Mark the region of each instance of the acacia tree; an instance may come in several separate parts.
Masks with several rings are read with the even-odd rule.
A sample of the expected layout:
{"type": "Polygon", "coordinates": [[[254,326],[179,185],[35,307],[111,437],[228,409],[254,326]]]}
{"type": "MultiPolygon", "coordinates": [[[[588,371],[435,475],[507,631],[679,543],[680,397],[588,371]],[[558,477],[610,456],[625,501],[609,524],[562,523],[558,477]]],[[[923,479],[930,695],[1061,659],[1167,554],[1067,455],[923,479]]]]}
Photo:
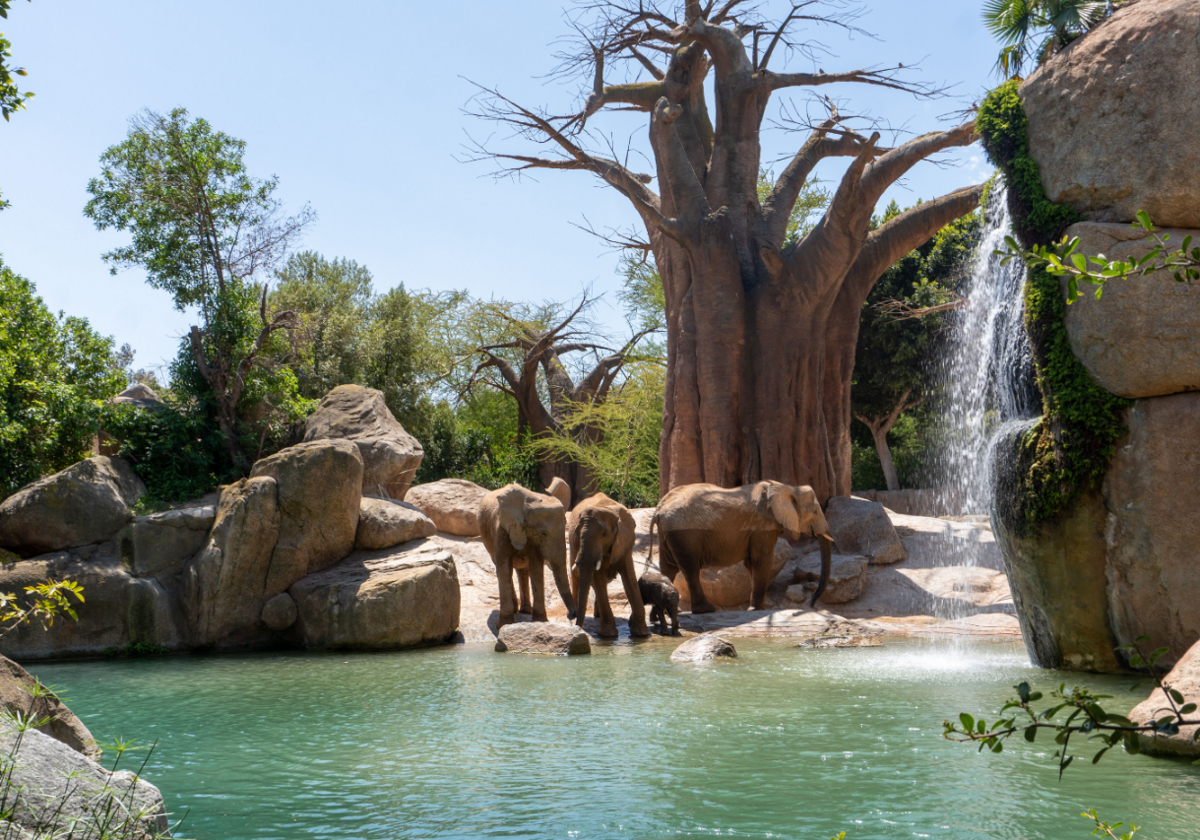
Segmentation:
{"type": "MultiPolygon", "coordinates": [[[[572,327],[590,301],[585,296],[577,307],[566,316],[547,324],[550,306],[531,318],[519,319],[494,302],[481,305],[492,323],[503,322],[511,338],[479,345],[475,351],[483,356],[467,383],[467,391],[479,381],[513,397],[518,405],[518,438],[537,441],[567,434],[581,444],[596,444],[603,430],[595,423],[573,422],[581,409],[598,406],[605,401],[632,348],[651,330],[636,333],[624,347],[614,350],[589,340],[589,334],[572,327]],[[605,353],[575,381],[562,360],[568,353],[591,351],[605,353]]],[[[571,487],[573,501],[595,492],[594,477],[586,464],[561,447],[538,447],[539,481],[546,487],[557,476],[571,487]]]]}
{"type": "Polygon", "coordinates": [[[849,394],[859,311],[872,285],[887,267],[948,222],[976,208],[982,187],[965,188],[917,207],[873,231],[869,229],[873,209],[885,190],[919,162],[940,151],[975,141],[973,121],[883,149],[878,131],[864,137],[832,106],[760,200],[761,134],[770,99],[775,93],[838,83],[872,85],[929,97],[940,93],[935,87],[903,81],[904,67],[815,73],[774,71],[771,61],[779,55],[814,53],[793,31],[798,26],[826,24],[853,29],[854,9],[834,0],[793,2],[781,22],[763,21],[748,0],[687,0],[677,18],[670,4],[646,0],[588,0],[575,23],[584,40],[578,54],[565,56],[564,70],[587,69],[590,83],[582,110],[568,117],[526,107],[485,88],[475,112],[553,150],[539,155],[480,148],[512,174],[536,168],[591,171],[627,198],[639,216],[665,290],[668,358],[660,455],[661,489],[699,481],[731,486],[767,479],[812,485],[821,498],[850,492],[849,394]],[[655,175],[635,173],[586,128],[589,120],[606,108],[647,113],[655,175]],[[830,156],[850,158],[826,212],[812,230],[793,244],[785,242],[791,210],[817,164],[830,156]],[[606,75],[620,65],[635,81],[606,84],[606,75]],[[710,72],[713,77],[715,125],[704,88],[710,72]]]}
{"type": "Polygon", "coordinates": [[[190,328],[188,340],[194,365],[213,393],[217,420],[233,465],[246,466],[237,430],[237,409],[252,371],[263,356],[274,333],[299,326],[294,311],[268,312],[267,283],[257,284],[257,277],[271,273],[315,215],[306,207],[296,216],[282,217],[280,202],[274,195],[278,180],[251,178],[244,165],[245,142],[216,131],[203,119],[190,120],[185,109],[176,109],[165,116],[148,110],[131,119],[127,139],[102,153],[102,173],[87,184],[92,197],[83,210],[99,229],[114,228],[132,233],[131,243],[103,255],[115,274],[118,268],[142,267],[151,286],[170,292],[180,312],[195,306],[202,322],[190,328]]]}

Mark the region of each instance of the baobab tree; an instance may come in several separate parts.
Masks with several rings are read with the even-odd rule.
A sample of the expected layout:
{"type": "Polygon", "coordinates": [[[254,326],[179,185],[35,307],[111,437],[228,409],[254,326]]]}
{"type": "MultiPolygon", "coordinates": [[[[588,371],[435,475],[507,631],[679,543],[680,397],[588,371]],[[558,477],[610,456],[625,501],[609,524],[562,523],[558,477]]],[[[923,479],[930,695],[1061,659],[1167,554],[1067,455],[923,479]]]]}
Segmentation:
{"type": "MultiPolygon", "coordinates": [[[[474,351],[482,357],[464,388],[468,391],[480,382],[514,397],[518,411],[518,433],[522,439],[544,440],[554,434],[593,439],[602,432],[586,424],[567,423],[569,415],[583,407],[599,405],[604,402],[633,349],[652,329],[636,333],[622,348],[615,349],[596,343],[587,332],[572,326],[591,301],[585,295],[577,307],[566,316],[544,328],[532,322],[513,317],[499,303],[483,304],[491,321],[505,321],[511,337],[506,340],[478,346],[474,351]],[[568,353],[593,352],[600,354],[591,369],[584,371],[576,384],[562,360],[568,353]]],[[[540,448],[538,452],[538,480],[547,488],[555,477],[563,479],[570,488],[573,502],[595,493],[593,477],[585,467],[556,449],[540,448]]]]}
{"type": "Polygon", "coordinates": [[[518,136],[550,148],[539,155],[481,145],[479,151],[512,173],[543,169],[590,171],[627,198],[639,217],[665,289],[668,358],[660,455],[661,489],[699,481],[731,486],[767,479],[812,485],[822,499],[850,492],[849,393],[859,312],[870,288],[887,267],[950,221],[976,208],[982,187],[969,187],[923,204],[871,231],[871,215],[884,191],[919,162],[949,148],[975,142],[974,120],[882,149],[879,132],[859,133],[827,97],[828,114],[805,126],[811,131],[761,201],[758,192],[764,119],[773,94],[835,84],[878,86],[929,98],[944,92],[934,86],[906,81],[904,65],[830,73],[775,71],[771,61],[782,55],[814,56],[816,47],[796,34],[800,27],[826,24],[855,30],[856,9],[838,0],[800,0],[775,24],[759,17],[760,4],[742,0],[686,0],[675,13],[674,4],[652,0],[584,0],[574,23],[581,37],[579,51],[562,56],[564,72],[587,71],[586,99],[578,113],[562,116],[520,105],[493,89],[482,89],[475,114],[514,128],[518,136]],[[615,109],[647,113],[654,176],[635,171],[586,127],[599,113],[615,109]],[[835,156],[850,160],[824,216],[799,242],[785,243],[787,221],[798,196],[819,162],[835,156]],[[713,117],[704,87],[710,72],[713,77],[713,117]],[[606,83],[616,67],[623,81],[606,83]]]}

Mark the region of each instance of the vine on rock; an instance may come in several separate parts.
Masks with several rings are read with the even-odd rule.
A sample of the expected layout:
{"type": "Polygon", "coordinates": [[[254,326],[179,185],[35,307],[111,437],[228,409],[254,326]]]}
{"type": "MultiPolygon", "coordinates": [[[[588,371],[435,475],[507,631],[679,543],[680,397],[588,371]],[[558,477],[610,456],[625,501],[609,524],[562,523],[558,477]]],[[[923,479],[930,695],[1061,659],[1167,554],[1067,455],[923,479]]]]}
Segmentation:
{"type": "MultiPolygon", "coordinates": [[[[1018,447],[1020,461],[1010,506],[1005,512],[1010,528],[1028,536],[1039,523],[1057,516],[1085,490],[1094,488],[1107,471],[1117,439],[1125,430],[1120,413],[1134,402],[1113,395],[1093,381],[1071,349],[1064,321],[1066,306],[1058,278],[1041,268],[1030,268],[1025,285],[1025,325],[1033,353],[1036,377],[1043,399],[1043,420],[1029,429],[1018,447]]],[[[1025,248],[1048,245],[1060,238],[1068,226],[1082,219],[1073,208],[1050,201],[1040,178],[1039,166],[1030,154],[1026,114],[1018,94],[1019,80],[1013,79],[991,91],[980,106],[976,124],[988,156],[1004,176],[1014,232],[1025,248]]]]}

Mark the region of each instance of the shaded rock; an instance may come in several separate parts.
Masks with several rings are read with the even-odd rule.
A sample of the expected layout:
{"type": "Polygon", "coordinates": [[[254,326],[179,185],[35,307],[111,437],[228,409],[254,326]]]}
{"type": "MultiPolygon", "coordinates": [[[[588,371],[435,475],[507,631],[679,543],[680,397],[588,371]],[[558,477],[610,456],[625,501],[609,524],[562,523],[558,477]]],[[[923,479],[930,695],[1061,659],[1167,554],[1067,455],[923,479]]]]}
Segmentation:
{"type": "Polygon", "coordinates": [[[590,654],[591,650],[589,635],[576,625],[556,622],[519,622],[506,625],[500,629],[495,647],[496,652],[533,653],[537,654],[564,655],[590,654]]]}
{"type": "Polygon", "coordinates": [[[432,536],[437,530],[433,521],[412,504],[364,496],[361,501],[360,511],[354,546],[356,550],[374,550],[392,547],[414,539],[432,536]]]}
{"type": "MultiPolygon", "coordinates": [[[[1147,735],[1139,733],[1138,738],[1141,752],[1153,755],[1200,757],[1200,741],[1194,740],[1199,726],[1182,726],[1176,735],[1160,734],[1147,735]]],[[[1170,688],[1180,692],[1184,698],[1184,704],[1191,703],[1200,703],[1200,643],[1196,643],[1182,656],[1174,667],[1163,679],[1163,683],[1170,688]]],[[[1155,688],[1150,697],[1134,708],[1127,717],[1137,724],[1146,724],[1174,714],[1163,690],[1155,688]]],[[[1184,717],[1188,719],[1196,719],[1197,715],[1193,713],[1184,717]]]]}
{"type": "Polygon", "coordinates": [[[203,546],[216,517],[216,505],[209,505],[201,507],[183,508],[134,518],[126,527],[120,538],[122,555],[130,563],[134,576],[168,578],[179,574],[183,567],[203,546]]]}
{"type": "Polygon", "coordinates": [[[736,658],[737,654],[733,644],[723,637],[710,633],[706,633],[687,640],[673,651],[670,658],[672,661],[685,662],[704,661],[725,658],[736,658]]]}
{"type": "Polygon", "coordinates": [[[1028,121],[1031,154],[1037,162],[1050,201],[1069,204],[1090,221],[1125,222],[1133,220],[1138,209],[1145,209],[1158,226],[1200,228],[1200,144],[1195,141],[1195,95],[1200,86],[1200,19],[1194,0],[1144,0],[1121,7],[1112,17],[1034,71],[1019,88],[1028,121]]]}
{"type": "Polygon", "coordinates": [[[461,536],[479,536],[478,512],[480,503],[489,491],[469,481],[457,479],[443,479],[438,481],[416,486],[410,490],[406,499],[433,520],[438,531],[461,536]]]}
{"type": "MultiPolygon", "coordinates": [[[[1168,646],[1174,657],[1200,639],[1200,565],[1195,558],[1200,539],[1200,523],[1195,514],[1195,504],[1200,495],[1200,392],[1139,400],[1124,416],[1130,433],[1118,443],[1103,489],[1106,498],[1107,600],[1116,644],[1133,644],[1140,634],[1149,635],[1155,646],[1168,646]]],[[[1170,656],[1161,662],[1168,666],[1173,660],[1170,656]]]]}
{"type": "Polygon", "coordinates": [[[1022,469],[1023,440],[1031,424],[1014,424],[999,433],[993,448],[995,509],[992,518],[995,537],[1001,549],[1023,637],[1032,662],[1039,667],[1109,672],[1121,669],[1113,648],[1118,644],[1110,626],[1107,593],[1105,528],[1108,514],[1099,491],[1086,491],[1056,518],[1029,527],[1011,519],[1015,474],[1022,469]]]}
{"type": "Polygon", "coordinates": [[[0,638],[0,652],[19,661],[93,655],[140,642],[177,650],[186,644],[186,624],[171,593],[157,579],[133,577],[118,555],[114,542],[94,548],[86,559],[74,553],[57,552],[18,562],[0,570],[0,591],[22,593],[19,600],[25,602],[24,588],[51,581],[73,580],[82,586],[85,602],[77,603],[73,596],[68,596],[78,615],[78,621],[62,617],[47,629],[39,623],[21,625],[0,638]]]}
{"type": "Polygon", "coordinates": [[[876,635],[823,635],[803,639],[795,647],[809,649],[822,649],[852,647],[874,647],[883,645],[880,637],[876,635]]]}
{"type": "Polygon", "coordinates": [[[124,460],[102,456],[92,456],[62,471],[35,481],[0,502],[0,545],[23,557],[101,542],[113,536],[132,516],[130,508],[145,491],[145,487],[124,460]]]}
{"type": "Polygon", "coordinates": [[[305,422],[304,441],[343,439],[353,441],[359,449],[362,461],[361,493],[403,500],[424,455],[422,445],[407,432],[387,407],[381,391],[357,385],[341,385],[330,391],[321,401],[316,410],[305,422]]]}
{"type": "Polygon", "coordinates": [[[36,837],[112,837],[147,838],[160,835],[169,829],[162,796],[157,788],[128,771],[111,773],[94,761],[57,740],[36,730],[29,730],[19,735],[6,723],[0,723],[0,754],[8,756],[15,753],[10,780],[11,793],[5,807],[11,821],[36,837]]]}
{"type": "MultiPolygon", "coordinates": [[[[215,522],[206,544],[187,566],[182,576],[185,599],[194,643],[201,645],[217,643],[235,646],[248,643],[259,637],[258,624],[264,602],[282,591],[292,582],[274,569],[272,560],[281,520],[276,479],[268,477],[257,477],[239,481],[224,488],[218,504],[215,522]]],[[[301,569],[288,571],[298,578],[305,572],[301,569]]]]}
{"type": "Polygon", "coordinates": [[[886,565],[904,560],[906,556],[904,546],[883,505],[860,498],[835,496],[829,500],[825,513],[826,519],[835,541],[834,549],[844,555],[856,554],[866,556],[872,565],[886,565]]]}
{"type": "MultiPolygon", "coordinates": [[[[1101,300],[1094,299],[1094,287],[1081,284],[1082,297],[1066,308],[1065,322],[1072,349],[1094,380],[1110,392],[1124,397],[1141,398],[1200,390],[1200,286],[1176,282],[1170,272],[1112,280],[1104,286],[1101,300]]],[[[1144,231],[1131,229],[1127,224],[1084,223],[1072,225],[1066,235],[1080,237],[1079,253],[1091,256],[1102,253],[1110,259],[1131,259],[1146,255],[1154,241],[1144,239],[1144,231]]],[[[1167,230],[1159,232],[1170,234],[1169,247],[1180,248],[1186,235],[1194,236],[1194,245],[1200,245],[1200,230],[1167,230]]]]}
{"type": "Polygon", "coordinates": [[[306,646],[320,648],[385,650],[446,642],[458,629],[461,598],[456,566],[450,553],[432,544],[424,544],[372,552],[357,552],[329,569],[308,576],[292,585],[288,592],[295,601],[299,616],[296,626],[306,646]]]}
{"type": "MultiPolygon", "coordinates": [[[[862,593],[866,580],[868,563],[867,558],[859,556],[833,555],[830,574],[826,589],[819,599],[820,603],[844,603],[857,599],[862,593]]],[[[788,600],[798,603],[808,603],[819,582],[820,574],[820,553],[812,553],[798,559],[793,565],[785,566],[785,571],[790,567],[793,571],[786,595],[788,600]]]]}
{"type": "Polygon", "coordinates": [[[8,658],[0,656],[0,703],[9,713],[17,713],[35,720],[46,719],[46,723],[37,727],[38,731],[47,735],[95,761],[99,761],[102,754],[88,728],[56,696],[43,686],[39,697],[33,696],[38,682],[25,669],[8,658]]]}
{"type": "Polygon", "coordinates": [[[272,594],[282,591],[305,575],[325,569],[347,556],[353,550],[360,511],[363,464],[359,450],[353,442],[335,439],[306,442],[283,450],[256,463],[251,471],[251,478],[269,476],[278,483],[279,531],[266,588],[272,594]]]}
{"type": "Polygon", "coordinates": [[[270,629],[276,631],[282,631],[294,624],[298,616],[298,610],[295,602],[288,593],[281,593],[269,599],[264,605],[261,614],[262,621],[270,629]]]}

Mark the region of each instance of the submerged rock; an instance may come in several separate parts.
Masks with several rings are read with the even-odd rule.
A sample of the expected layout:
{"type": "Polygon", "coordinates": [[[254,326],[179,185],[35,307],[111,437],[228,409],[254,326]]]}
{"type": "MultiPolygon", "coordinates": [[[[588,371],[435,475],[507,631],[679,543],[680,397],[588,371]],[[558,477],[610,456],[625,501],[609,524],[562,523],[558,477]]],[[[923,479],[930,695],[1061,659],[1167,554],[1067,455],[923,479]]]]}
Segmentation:
{"type": "Polygon", "coordinates": [[[803,639],[795,647],[806,649],[822,649],[852,647],[875,647],[883,645],[879,635],[822,635],[803,639]]]}
{"type": "Polygon", "coordinates": [[[83,460],[62,471],[42,478],[18,490],[0,503],[0,546],[24,557],[102,542],[113,536],[132,516],[130,508],[145,492],[145,486],[123,459],[94,456],[83,460]]]}
{"type": "Polygon", "coordinates": [[[590,654],[591,650],[590,639],[587,633],[575,625],[556,622],[518,622],[506,625],[500,629],[495,646],[496,652],[530,653],[556,655],[567,655],[590,654]]]}
{"type": "Polygon", "coordinates": [[[670,657],[671,661],[684,662],[705,661],[709,660],[731,658],[737,658],[737,653],[732,643],[723,637],[710,633],[706,633],[687,640],[673,651],[670,657]]]}
{"type": "Polygon", "coordinates": [[[352,441],[359,449],[363,466],[361,478],[361,495],[385,496],[402,501],[425,454],[421,444],[403,428],[388,408],[381,391],[351,384],[336,387],[323,398],[315,411],[306,421],[304,438],[306,442],[322,440],[341,439],[352,441]]]}
{"type": "Polygon", "coordinates": [[[409,491],[406,500],[417,507],[435,523],[438,531],[459,536],[480,536],[478,517],[479,505],[488,492],[485,488],[468,481],[457,479],[443,479],[438,481],[416,486],[409,491]]]}

